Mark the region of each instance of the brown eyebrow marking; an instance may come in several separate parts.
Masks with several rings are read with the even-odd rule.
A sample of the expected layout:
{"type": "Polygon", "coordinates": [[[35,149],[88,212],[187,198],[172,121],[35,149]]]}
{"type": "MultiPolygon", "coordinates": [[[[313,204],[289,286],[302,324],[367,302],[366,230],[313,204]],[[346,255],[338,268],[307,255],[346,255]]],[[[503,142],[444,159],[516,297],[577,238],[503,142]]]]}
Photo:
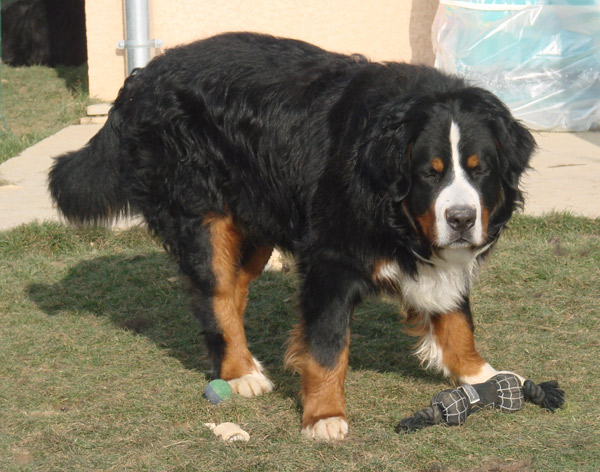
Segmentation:
{"type": "Polygon", "coordinates": [[[433,170],[439,173],[443,172],[444,168],[444,164],[442,160],[439,158],[437,157],[433,159],[431,165],[433,169],[433,170]]]}
{"type": "Polygon", "coordinates": [[[473,169],[479,166],[479,156],[477,155],[471,155],[467,160],[467,166],[469,169],[473,169]]]}

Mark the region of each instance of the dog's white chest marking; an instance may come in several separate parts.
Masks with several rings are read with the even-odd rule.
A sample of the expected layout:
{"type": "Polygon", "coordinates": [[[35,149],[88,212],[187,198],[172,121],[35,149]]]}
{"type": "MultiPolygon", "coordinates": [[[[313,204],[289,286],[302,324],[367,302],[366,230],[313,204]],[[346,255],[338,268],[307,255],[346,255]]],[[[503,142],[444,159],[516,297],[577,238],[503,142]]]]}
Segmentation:
{"type": "Polygon", "coordinates": [[[458,308],[470,290],[472,280],[476,272],[476,259],[468,248],[454,248],[440,251],[439,255],[434,255],[431,259],[431,265],[424,262],[417,262],[417,273],[414,277],[405,273],[395,262],[384,264],[378,272],[377,278],[397,286],[405,304],[423,314],[438,314],[450,312],[458,308]]]}
{"type": "MultiPolygon", "coordinates": [[[[398,288],[404,304],[417,311],[421,314],[421,322],[426,331],[421,340],[415,354],[426,368],[431,368],[447,376],[451,373],[445,365],[443,350],[438,343],[434,334],[431,317],[435,315],[443,315],[459,308],[468,294],[473,279],[477,271],[477,257],[467,248],[454,248],[442,250],[430,259],[431,263],[417,262],[417,274],[413,276],[404,273],[397,263],[393,262],[383,265],[378,272],[377,278],[398,288]]],[[[482,378],[490,372],[483,371],[476,379],[482,378]]]]}

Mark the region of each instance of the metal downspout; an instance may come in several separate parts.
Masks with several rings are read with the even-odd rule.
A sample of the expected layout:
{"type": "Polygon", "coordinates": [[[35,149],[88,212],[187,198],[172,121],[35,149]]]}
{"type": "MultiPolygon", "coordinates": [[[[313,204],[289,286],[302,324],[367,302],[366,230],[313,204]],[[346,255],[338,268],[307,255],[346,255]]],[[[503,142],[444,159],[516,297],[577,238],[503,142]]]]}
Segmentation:
{"type": "Polygon", "coordinates": [[[125,0],[126,39],[118,42],[117,48],[126,50],[126,54],[127,76],[135,69],[143,67],[150,61],[152,48],[160,48],[163,44],[162,40],[158,39],[149,39],[150,35],[149,4],[148,0],[125,0]]]}

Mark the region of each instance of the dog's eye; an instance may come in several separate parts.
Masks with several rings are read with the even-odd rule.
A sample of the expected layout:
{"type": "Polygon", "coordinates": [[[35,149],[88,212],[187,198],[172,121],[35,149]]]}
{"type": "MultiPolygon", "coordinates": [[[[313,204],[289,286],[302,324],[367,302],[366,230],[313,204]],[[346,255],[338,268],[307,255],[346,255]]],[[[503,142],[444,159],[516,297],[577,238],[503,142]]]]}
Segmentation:
{"type": "Polygon", "coordinates": [[[426,181],[436,183],[440,181],[442,176],[442,172],[437,171],[433,169],[427,169],[420,173],[421,178],[426,181]]]}
{"type": "Polygon", "coordinates": [[[472,178],[479,178],[483,177],[487,175],[486,168],[481,165],[479,165],[471,169],[469,169],[469,173],[472,178]]]}
{"type": "Polygon", "coordinates": [[[434,157],[427,167],[421,168],[419,174],[422,180],[432,183],[436,183],[440,181],[443,175],[444,171],[444,164],[442,160],[438,157],[434,157]]]}
{"type": "Polygon", "coordinates": [[[479,155],[475,154],[467,158],[466,166],[468,174],[473,178],[478,178],[484,176],[486,172],[483,164],[480,159],[479,155]]]}

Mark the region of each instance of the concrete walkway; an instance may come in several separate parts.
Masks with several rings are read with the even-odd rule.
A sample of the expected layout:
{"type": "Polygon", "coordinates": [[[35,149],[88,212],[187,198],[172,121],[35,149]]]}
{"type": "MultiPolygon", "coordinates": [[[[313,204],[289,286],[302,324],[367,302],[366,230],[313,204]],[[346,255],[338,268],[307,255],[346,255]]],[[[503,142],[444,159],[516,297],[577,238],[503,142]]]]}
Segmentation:
{"type": "MultiPolygon", "coordinates": [[[[532,163],[533,168],[522,181],[527,194],[525,214],[540,215],[554,210],[563,211],[594,218],[600,218],[600,132],[580,133],[536,133],[539,150],[532,163]]],[[[70,126],[26,150],[22,154],[3,163],[0,167],[0,230],[8,229],[30,221],[59,220],[59,215],[53,207],[47,191],[47,173],[52,163],[52,157],[80,148],[101,128],[100,124],[70,126]]]]}
{"type": "Polygon", "coordinates": [[[567,211],[579,215],[595,218],[600,217],[600,132],[586,132],[582,133],[533,133],[540,149],[531,162],[532,168],[522,181],[526,194],[525,214],[542,215],[552,210],[567,211]]]}
{"type": "Polygon", "coordinates": [[[52,203],[47,188],[47,177],[48,171],[53,162],[52,157],[80,148],[100,129],[102,125],[74,125],[67,128],[27,149],[20,155],[6,161],[0,165],[0,230],[8,229],[30,221],[58,220],[59,216],[52,203]]]}

